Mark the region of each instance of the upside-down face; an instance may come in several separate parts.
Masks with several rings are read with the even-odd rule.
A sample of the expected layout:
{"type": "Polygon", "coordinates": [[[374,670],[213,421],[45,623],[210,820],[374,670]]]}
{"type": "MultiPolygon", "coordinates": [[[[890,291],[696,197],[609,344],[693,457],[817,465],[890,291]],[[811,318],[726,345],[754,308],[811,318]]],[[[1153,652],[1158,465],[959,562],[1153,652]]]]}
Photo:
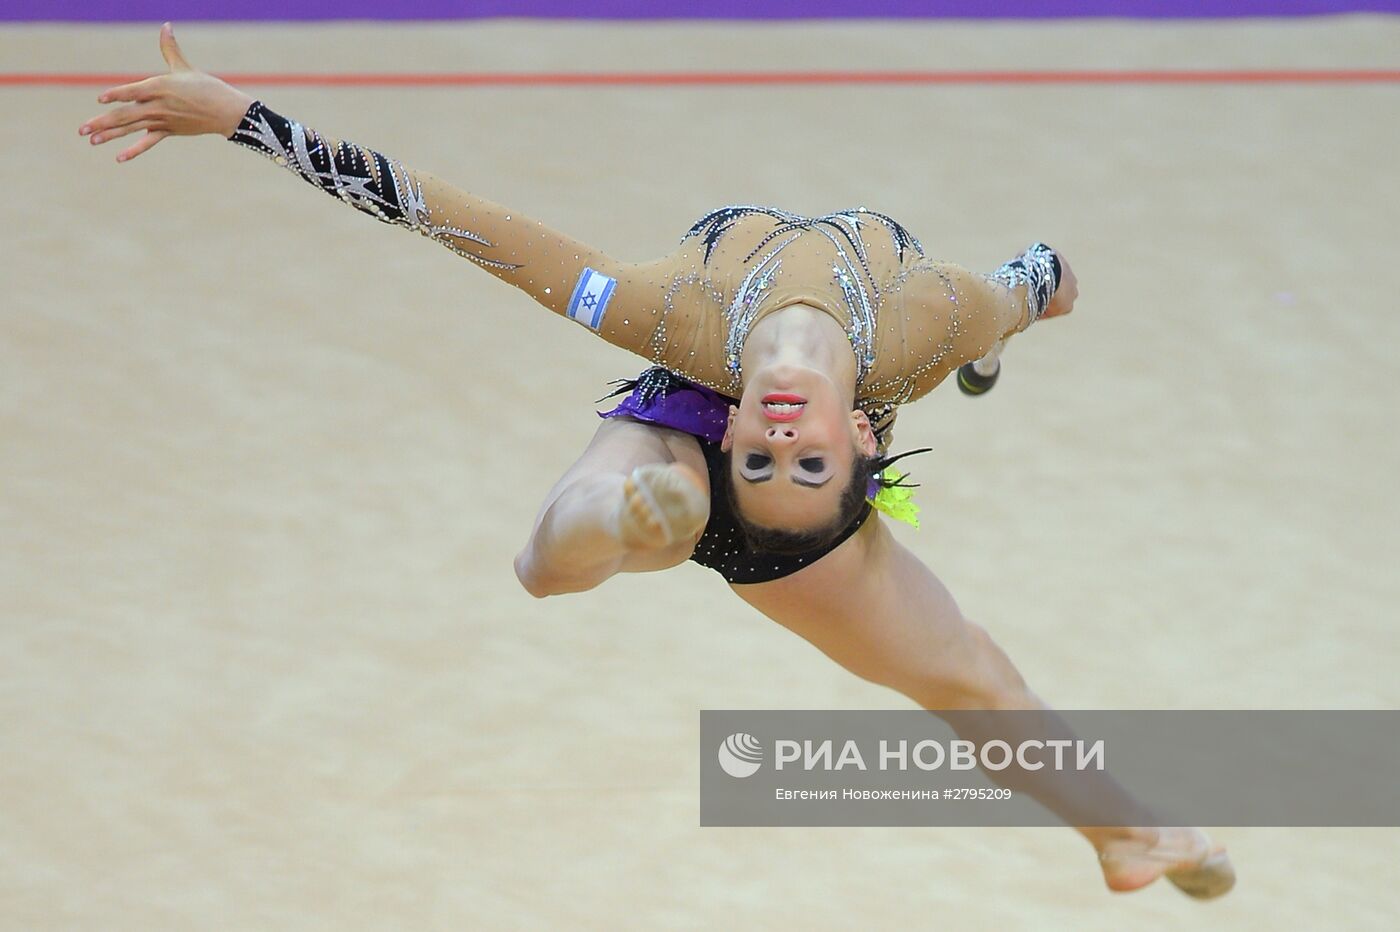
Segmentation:
{"type": "Polygon", "coordinates": [[[828,526],[837,515],[842,496],[850,481],[857,454],[874,455],[876,442],[867,419],[824,373],[810,368],[786,365],[765,368],[749,378],[738,408],[731,407],[729,425],[721,448],[730,453],[735,505],[745,520],[761,527],[793,531],[808,531],[828,526]]]}

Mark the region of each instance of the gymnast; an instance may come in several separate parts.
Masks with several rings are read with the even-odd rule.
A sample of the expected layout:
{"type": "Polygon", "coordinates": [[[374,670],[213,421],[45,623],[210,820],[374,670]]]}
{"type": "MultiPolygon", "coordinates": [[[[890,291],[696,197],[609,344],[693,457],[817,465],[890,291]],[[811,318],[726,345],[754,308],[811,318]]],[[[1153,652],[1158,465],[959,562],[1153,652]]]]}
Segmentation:
{"type": "MultiPolygon", "coordinates": [[[[1073,309],[1078,284],[1063,255],[1037,243],[987,277],[926,257],[917,240],[890,217],[861,208],[811,219],[768,207],[729,207],[712,212],[690,228],[675,251],[653,262],[622,263],[525,217],[353,143],[328,139],[187,63],[166,23],[159,42],[170,73],[103,91],[98,102],[122,104],[84,123],[78,131],[95,145],[143,132],[117,159],[127,162],[171,135],[217,134],[264,155],[361,211],[423,234],[615,345],[647,358],[654,366],[623,386],[589,446],[548,494],[514,569],[523,587],[537,597],[592,589],[618,572],[660,571],[691,559],[720,572],[739,597],[861,677],[897,690],[928,710],[1049,710],[983,629],[964,618],[944,584],[892,535],[877,511],[914,522],[904,476],[890,466],[889,448],[897,406],[921,397],[959,369],[970,392],[990,387],[978,360],[994,360],[1008,337],[1073,309]]],[[[1024,786],[1093,844],[1109,889],[1136,890],[1164,876],[1194,898],[1224,895],[1235,883],[1228,855],[1197,829],[1151,827],[1151,814],[1108,777],[1072,786],[1024,786]],[[1092,815],[1107,808],[1144,817],[1105,828],[1092,815]]]]}

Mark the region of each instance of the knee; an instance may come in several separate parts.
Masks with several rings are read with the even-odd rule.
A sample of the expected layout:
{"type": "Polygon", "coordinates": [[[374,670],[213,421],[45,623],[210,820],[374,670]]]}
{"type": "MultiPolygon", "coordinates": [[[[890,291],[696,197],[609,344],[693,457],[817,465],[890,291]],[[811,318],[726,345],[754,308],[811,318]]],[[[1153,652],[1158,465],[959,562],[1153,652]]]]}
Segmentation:
{"type": "Polygon", "coordinates": [[[582,573],[565,570],[553,565],[547,560],[539,560],[528,548],[514,559],[514,567],[517,579],[528,594],[535,598],[541,599],[552,596],[584,592],[593,589],[610,574],[600,576],[593,573],[582,573]]]}
{"type": "Polygon", "coordinates": [[[532,560],[527,550],[522,552],[515,557],[514,566],[516,577],[524,590],[534,598],[540,599],[565,592],[562,581],[541,570],[536,561],[532,560]]]}

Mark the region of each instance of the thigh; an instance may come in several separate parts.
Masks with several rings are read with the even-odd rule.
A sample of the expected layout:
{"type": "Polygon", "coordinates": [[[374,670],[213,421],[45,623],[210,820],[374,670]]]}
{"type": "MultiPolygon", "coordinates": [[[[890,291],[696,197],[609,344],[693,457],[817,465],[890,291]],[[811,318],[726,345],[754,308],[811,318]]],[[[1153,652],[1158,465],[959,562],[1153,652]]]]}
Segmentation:
{"type": "MultiPolygon", "coordinates": [[[[708,482],[705,460],[697,440],[688,434],[622,417],[602,421],[589,444],[580,456],[565,472],[546,495],[532,527],[532,540],[546,514],[561,497],[572,490],[586,494],[596,494],[592,480],[606,476],[626,476],[639,466],[657,463],[681,463],[691,468],[703,481],[708,482]]],[[[661,549],[624,555],[619,572],[649,572],[674,566],[688,559],[696,543],[692,540],[661,549]]]]}
{"type": "Polygon", "coordinates": [[[601,474],[629,474],[637,467],[648,464],[677,462],[689,466],[703,479],[708,480],[704,456],[696,439],[682,432],[622,417],[603,420],[582,454],[563,474],[545,497],[540,510],[540,516],[568,488],[579,480],[601,474]]]}
{"type": "Polygon", "coordinates": [[[764,614],[805,639],[853,673],[899,691],[928,708],[987,708],[1018,701],[1025,685],[1006,657],[981,628],[965,619],[948,589],[914,554],[897,542],[876,516],[861,531],[818,563],[774,582],[734,587],[735,593],[764,614]]]}

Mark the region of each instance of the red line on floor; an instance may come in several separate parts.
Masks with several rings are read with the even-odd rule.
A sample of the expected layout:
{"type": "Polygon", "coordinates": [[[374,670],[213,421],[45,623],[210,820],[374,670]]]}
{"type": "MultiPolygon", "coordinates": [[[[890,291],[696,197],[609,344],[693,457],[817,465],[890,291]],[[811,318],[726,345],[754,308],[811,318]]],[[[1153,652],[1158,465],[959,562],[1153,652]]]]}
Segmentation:
{"type": "MultiPolygon", "coordinates": [[[[1086,70],[1064,71],[822,71],[776,72],[448,73],[255,73],[222,75],[235,85],[273,85],[323,87],[400,87],[639,86],[899,85],[1103,85],[1302,84],[1400,84],[1400,69],[1289,70],[1086,70]]],[[[0,86],[27,87],[109,86],[140,80],[148,75],[111,73],[0,73],[0,86]]]]}

